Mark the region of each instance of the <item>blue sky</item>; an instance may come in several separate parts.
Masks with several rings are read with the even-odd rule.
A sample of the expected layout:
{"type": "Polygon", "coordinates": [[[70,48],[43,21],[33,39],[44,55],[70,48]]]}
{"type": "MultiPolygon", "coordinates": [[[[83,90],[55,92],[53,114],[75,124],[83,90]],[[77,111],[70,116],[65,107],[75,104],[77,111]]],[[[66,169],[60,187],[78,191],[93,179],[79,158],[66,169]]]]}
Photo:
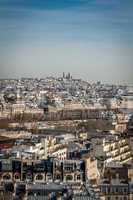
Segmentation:
{"type": "Polygon", "coordinates": [[[23,76],[40,77],[44,77],[48,75],[60,75],[63,71],[67,72],[70,71],[73,75],[84,78],[87,80],[94,81],[100,80],[105,82],[126,83],[133,83],[133,69],[132,65],[133,45],[133,0],[50,0],[0,0],[0,77],[19,77],[23,76]]]}

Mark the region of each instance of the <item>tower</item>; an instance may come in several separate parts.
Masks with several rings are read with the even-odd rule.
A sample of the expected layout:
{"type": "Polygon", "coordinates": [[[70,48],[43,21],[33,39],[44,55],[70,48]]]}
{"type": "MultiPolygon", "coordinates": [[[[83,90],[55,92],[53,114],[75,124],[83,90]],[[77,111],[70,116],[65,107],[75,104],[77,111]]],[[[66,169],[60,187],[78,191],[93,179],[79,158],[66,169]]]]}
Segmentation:
{"type": "Polygon", "coordinates": [[[65,78],[65,73],[63,71],[63,78],[65,78]]]}

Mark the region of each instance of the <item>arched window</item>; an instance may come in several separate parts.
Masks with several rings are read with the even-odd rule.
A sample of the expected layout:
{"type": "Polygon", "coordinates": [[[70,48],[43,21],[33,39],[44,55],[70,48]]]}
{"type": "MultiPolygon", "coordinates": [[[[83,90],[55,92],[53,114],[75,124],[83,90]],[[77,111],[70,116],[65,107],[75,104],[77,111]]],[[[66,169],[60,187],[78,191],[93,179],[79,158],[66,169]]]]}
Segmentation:
{"type": "Polygon", "coordinates": [[[43,180],[43,175],[42,174],[38,174],[36,177],[36,180],[43,180]]]}
{"type": "Polygon", "coordinates": [[[72,181],[73,180],[73,176],[71,175],[67,175],[66,178],[67,181],[72,181]]]}
{"type": "Polygon", "coordinates": [[[10,180],[11,178],[10,174],[6,174],[3,176],[3,180],[10,180]]]}

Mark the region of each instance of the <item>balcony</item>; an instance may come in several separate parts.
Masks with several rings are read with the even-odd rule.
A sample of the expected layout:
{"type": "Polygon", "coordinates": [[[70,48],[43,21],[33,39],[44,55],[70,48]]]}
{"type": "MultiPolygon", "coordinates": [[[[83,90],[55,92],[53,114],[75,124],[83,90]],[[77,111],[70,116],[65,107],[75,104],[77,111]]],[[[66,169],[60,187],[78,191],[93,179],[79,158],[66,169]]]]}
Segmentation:
{"type": "Polygon", "coordinates": [[[122,161],[120,162],[125,163],[132,160],[132,158],[131,153],[130,155],[126,157],[123,159],[120,160],[122,161]]]}

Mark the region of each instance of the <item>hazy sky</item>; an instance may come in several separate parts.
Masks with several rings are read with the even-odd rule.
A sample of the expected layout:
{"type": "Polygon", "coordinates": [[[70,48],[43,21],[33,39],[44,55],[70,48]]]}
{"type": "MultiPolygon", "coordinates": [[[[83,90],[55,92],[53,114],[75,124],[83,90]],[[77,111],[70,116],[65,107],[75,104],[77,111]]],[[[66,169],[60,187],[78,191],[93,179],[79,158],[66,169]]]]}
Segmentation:
{"type": "Polygon", "coordinates": [[[58,75],[69,71],[76,77],[80,77],[91,81],[95,81],[99,80],[107,82],[112,82],[133,83],[133,0],[0,0],[0,78],[21,77],[44,77],[48,75],[58,75]]]}

